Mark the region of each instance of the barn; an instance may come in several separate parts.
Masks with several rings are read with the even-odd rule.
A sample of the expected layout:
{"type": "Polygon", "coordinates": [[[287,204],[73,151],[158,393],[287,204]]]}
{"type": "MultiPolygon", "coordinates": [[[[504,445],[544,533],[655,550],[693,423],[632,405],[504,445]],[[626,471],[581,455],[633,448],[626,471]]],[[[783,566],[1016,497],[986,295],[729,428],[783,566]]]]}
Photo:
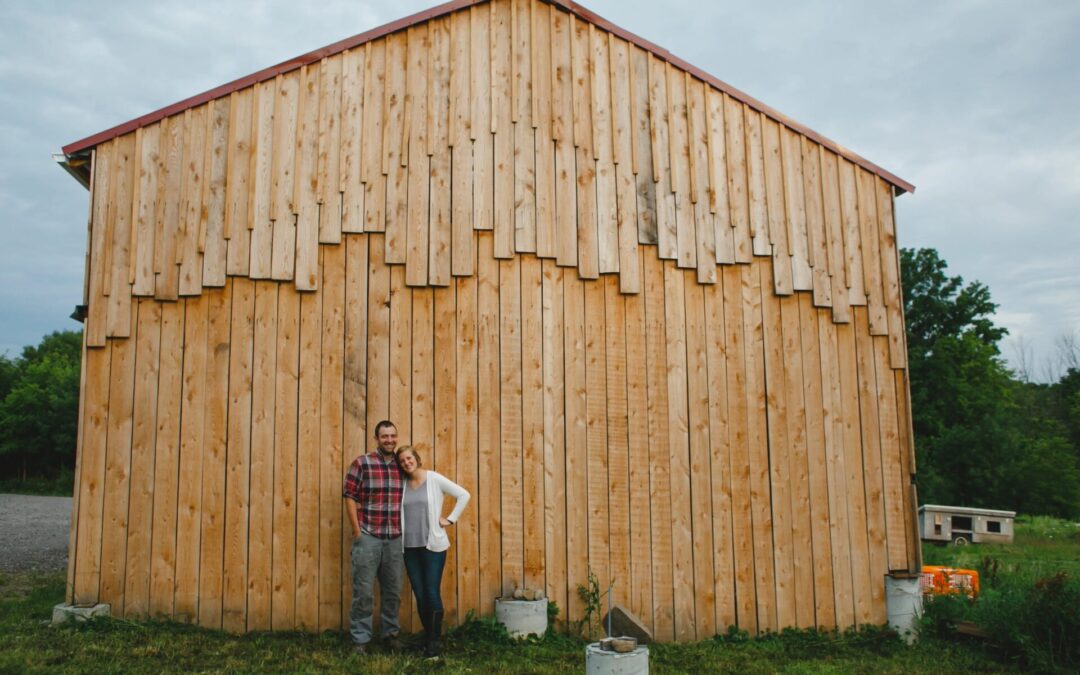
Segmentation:
{"type": "MultiPolygon", "coordinates": [[[[341,498],[342,475],[352,458],[370,448],[374,422],[389,417],[435,468],[469,488],[475,498],[456,530],[444,581],[448,623],[493,611],[493,599],[520,586],[545,589],[569,620],[584,614],[577,588],[592,574],[663,640],[703,639],[734,625],[754,633],[793,627],[841,628],[886,620],[885,577],[918,572],[920,555],[894,199],[914,186],[673,55],[567,0],[456,0],[245,77],[63,147],[62,165],[90,189],[82,387],[68,601],[110,603],[114,616],[167,618],[230,631],[341,629],[350,599],[349,532],[341,498]]],[[[403,608],[403,626],[420,626],[413,609],[403,608]]]]}

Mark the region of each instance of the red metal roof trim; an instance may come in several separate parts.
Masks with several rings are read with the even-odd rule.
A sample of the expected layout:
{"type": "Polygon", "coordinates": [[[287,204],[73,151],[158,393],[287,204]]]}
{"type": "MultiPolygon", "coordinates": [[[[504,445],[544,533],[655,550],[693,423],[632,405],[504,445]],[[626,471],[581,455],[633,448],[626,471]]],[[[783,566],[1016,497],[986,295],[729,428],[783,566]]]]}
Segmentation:
{"type": "MultiPolygon", "coordinates": [[[[386,35],[489,0],[453,0],[315,50],[165,107],[70,144],[61,148],[65,154],[70,155],[90,148],[111,139],[201,104],[301,67],[386,35]]],[[[809,138],[884,179],[902,191],[915,192],[914,185],[774,109],[766,104],[675,56],[665,49],[618,26],[570,0],[541,0],[559,7],[578,17],[626,40],[702,80],[791,129],[809,138]]]]}

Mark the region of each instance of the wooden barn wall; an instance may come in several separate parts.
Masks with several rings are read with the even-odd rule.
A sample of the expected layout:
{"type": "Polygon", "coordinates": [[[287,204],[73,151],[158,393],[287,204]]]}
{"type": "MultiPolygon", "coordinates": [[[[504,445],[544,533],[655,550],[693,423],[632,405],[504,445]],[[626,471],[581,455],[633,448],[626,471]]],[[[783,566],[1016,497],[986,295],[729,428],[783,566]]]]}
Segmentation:
{"type": "MultiPolygon", "coordinates": [[[[892,190],[881,178],[622,39],[541,1],[495,0],[395,33],[144,127],[96,147],[93,165],[83,388],[69,583],[70,600],[109,602],[118,616],[171,618],[229,630],[334,630],[346,625],[351,586],[341,480],[350,460],[370,447],[374,422],[389,417],[430,466],[466,486],[475,498],[455,531],[443,588],[450,621],[493,610],[493,597],[522,585],[544,588],[572,620],[584,612],[575,588],[592,572],[665,640],[702,639],[735,624],[754,633],[791,626],[841,627],[885,620],[884,574],[918,568],[912,443],[892,190]]],[[[406,605],[404,626],[420,625],[406,605]]]]}

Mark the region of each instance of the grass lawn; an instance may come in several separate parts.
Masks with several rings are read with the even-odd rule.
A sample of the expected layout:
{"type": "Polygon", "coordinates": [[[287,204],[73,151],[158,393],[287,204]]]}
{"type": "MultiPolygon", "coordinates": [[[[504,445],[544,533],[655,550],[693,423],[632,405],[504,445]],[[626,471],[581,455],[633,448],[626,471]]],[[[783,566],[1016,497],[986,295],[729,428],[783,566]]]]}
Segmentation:
{"type": "MultiPolygon", "coordinates": [[[[583,642],[562,636],[512,645],[500,638],[490,622],[477,622],[460,629],[448,639],[444,659],[434,663],[409,655],[353,656],[343,634],[257,634],[238,636],[178,624],[107,619],[77,627],[51,628],[47,625],[53,605],[63,600],[64,575],[0,575],[0,672],[165,672],[188,671],[221,672],[363,672],[384,673],[439,671],[449,673],[580,673],[584,667],[583,642]]],[[[653,645],[651,673],[691,673],[733,671],[754,673],[939,672],[999,671],[1006,669],[977,646],[930,640],[909,649],[887,632],[873,629],[841,636],[797,631],[755,640],[736,637],[683,645],[653,645]]]]}

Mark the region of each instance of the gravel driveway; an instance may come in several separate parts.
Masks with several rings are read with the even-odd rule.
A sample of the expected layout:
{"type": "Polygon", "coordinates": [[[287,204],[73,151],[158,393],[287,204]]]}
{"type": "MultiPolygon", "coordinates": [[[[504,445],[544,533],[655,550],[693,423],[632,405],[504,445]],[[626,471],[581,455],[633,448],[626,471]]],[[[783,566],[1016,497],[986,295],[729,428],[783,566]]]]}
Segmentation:
{"type": "Polygon", "coordinates": [[[69,530],[72,505],[72,497],[59,497],[0,494],[0,572],[32,571],[53,571],[67,569],[69,530]]]}

